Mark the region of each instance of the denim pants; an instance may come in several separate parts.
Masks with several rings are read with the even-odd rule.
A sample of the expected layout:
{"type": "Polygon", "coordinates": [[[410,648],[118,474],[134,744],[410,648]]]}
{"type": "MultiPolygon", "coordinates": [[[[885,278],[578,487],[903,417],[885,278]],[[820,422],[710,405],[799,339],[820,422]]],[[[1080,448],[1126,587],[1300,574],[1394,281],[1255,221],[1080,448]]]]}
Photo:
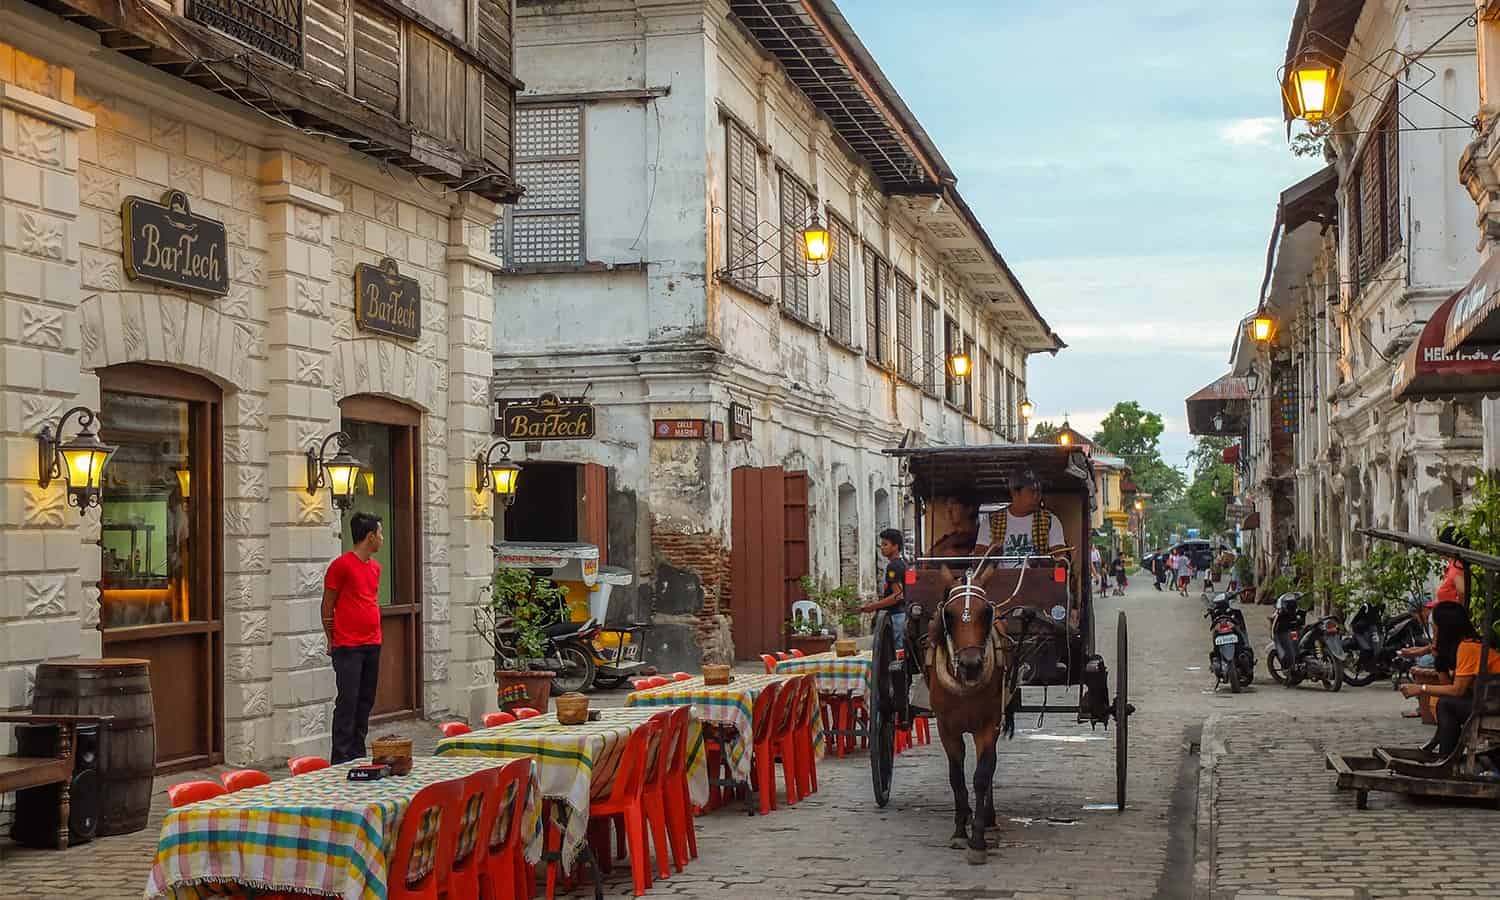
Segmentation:
{"type": "Polygon", "coordinates": [[[896,649],[902,649],[904,645],[908,614],[905,612],[891,612],[890,618],[895,634],[895,645],[896,649]]]}

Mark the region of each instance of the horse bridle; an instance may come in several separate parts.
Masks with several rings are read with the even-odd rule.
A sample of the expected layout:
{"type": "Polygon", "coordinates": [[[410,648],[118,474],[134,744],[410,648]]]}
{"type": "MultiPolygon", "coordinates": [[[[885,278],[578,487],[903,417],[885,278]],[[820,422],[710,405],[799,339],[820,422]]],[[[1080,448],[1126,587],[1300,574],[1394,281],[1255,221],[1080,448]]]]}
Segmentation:
{"type": "Polygon", "coordinates": [[[940,623],[940,629],[947,653],[947,666],[949,673],[955,680],[959,680],[957,655],[947,618],[949,606],[959,600],[963,600],[963,607],[960,613],[960,622],[972,622],[976,603],[982,608],[988,608],[991,618],[986,630],[985,650],[994,647],[994,621],[1001,605],[988,600],[986,590],[973,582],[974,570],[965,571],[964,582],[951,588],[948,595],[938,607],[936,612],[940,623]]]}

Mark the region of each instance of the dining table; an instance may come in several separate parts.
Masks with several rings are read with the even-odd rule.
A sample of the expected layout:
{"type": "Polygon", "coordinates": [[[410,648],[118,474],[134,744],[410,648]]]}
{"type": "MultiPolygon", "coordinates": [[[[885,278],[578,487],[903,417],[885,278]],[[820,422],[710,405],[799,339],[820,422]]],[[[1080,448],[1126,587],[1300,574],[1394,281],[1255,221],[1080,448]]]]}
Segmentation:
{"type": "MultiPolygon", "coordinates": [[[[560,860],[563,871],[570,871],[586,841],[590,801],[610,795],[628,736],[663,709],[657,708],[610,708],[596,710],[598,716],[579,724],[562,724],[553,712],[440,740],[435,752],[442,759],[530,756],[537,762],[539,792],[558,811],[557,822],[561,835],[560,860]]],[[[708,799],[708,778],[701,720],[696,716],[689,716],[686,763],[691,801],[702,806],[708,799]]]]}
{"type": "MultiPolygon", "coordinates": [[[[382,900],[387,896],[391,861],[404,814],[419,790],[430,785],[461,779],[514,762],[514,758],[488,756],[480,759],[416,757],[409,774],[366,781],[349,781],[347,770],[369,759],[342,764],[186,805],[167,812],[161,827],[155,858],[144,892],[145,898],[193,898],[223,896],[226,885],[262,891],[283,891],[356,900],[382,900]]],[[[543,845],[539,787],[533,765],[526,815],[521,824],[526,855],[533,863],[540,859],[543,845]]],[[[461,828],[475,828],[474,817],[467,817],[461,828]]]]}
{"type": "Polygon", "coordinates": [[[777,661],[774,673],[778,675],[812,675],[816,677],[818,692],[825,694],[845,694],[853,696],[863,696],[868,692],[872,667],[872,652],[867,650],[848,656],[839,656],[833,651],[797,657],[791,657],[777,661]]]}
{"type": "MultiPolygon", "coordinates": [[[[800,676],[801,674],[733,673],[728,684],[706,684],[702,675],[630,693],[625,700],[626,708],[691,705],[695,716],[703,721],[720,726],[725,735],[725,754],[733,781],[749,783],[752,760],[749,746],[753,738],[753,711],[756,700],[770,684],[779,684],[800,676]]],[[[810,702],[815,706],[810,712],[815,752],[821,757],[823,750],[823,730],[815,693],[810,702]]]]}

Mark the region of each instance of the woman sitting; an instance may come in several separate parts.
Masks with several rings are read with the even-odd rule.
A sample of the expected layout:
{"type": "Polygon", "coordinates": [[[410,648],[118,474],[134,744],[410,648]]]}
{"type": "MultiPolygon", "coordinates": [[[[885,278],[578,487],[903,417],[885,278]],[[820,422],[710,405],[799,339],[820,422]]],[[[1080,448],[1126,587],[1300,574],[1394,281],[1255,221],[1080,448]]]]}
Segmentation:
{"type": "MultiPolygon", "coordinates": [[[[1464,726],[1473,709],[1472,685],[1480,669],[1481,643],[1464,606],[1458,603],[1444,602],[1432,608],[1435,666],[1438,672],[1452,672],[1452,682],[1445,684],[1408,684],[1401,687],[1402,694],[1407,697],[1437,696],[1436,712],[1437,728],[1433,744],[1439,757],[1446,758],[1456,748],[1464,726]]],[[[1487,662],[1487,671],[1493,674],[1500,673],[1500,650],[1491,649],[1487,662]]]]}
{"type": "MultiPolygon", "coordinates": [[[[1449,558],[1442,579],[1431,600],[1414,612],[1423,630],[1430,632],[1431,611],[1440,604],[1447,603],[1463,604],[1466,600],[1464,563],[1456,558],[1449,558]]],[[[1409,675],[1414,683],[1438,684],[1451,682],[1451,672],[1439,672],[1434,665],[1434,644],[1430,641],[1423,646],[1404,648],[1398,651],[1399,656],[1414,660],[1409,675]]],[[[1402,713],[1407,717],[1421,717],[1426,724],[1436,724],[1434,696],[1418,694],[1418,709],[1402,713]]],[[[1469,543],[1451,526],[1446,526],[1439,533],[1440,542],[1466,547],[1469,543]]]]}

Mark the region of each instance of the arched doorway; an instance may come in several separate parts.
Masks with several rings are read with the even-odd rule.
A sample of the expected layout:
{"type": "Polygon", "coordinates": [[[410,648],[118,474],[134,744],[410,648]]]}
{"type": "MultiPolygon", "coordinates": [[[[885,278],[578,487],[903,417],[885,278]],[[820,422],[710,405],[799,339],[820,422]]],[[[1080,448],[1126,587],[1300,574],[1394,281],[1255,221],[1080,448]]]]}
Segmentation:
{"type": "MultiPolygon", "coordinates": [[[[379,598],[382,611],[382,644],[378,689],[371,720],[410,717],[421,712],[421,621],[422,599],[421,558],[421,507],[420,410],[397,401],[373,395],[354,395],[339,401],[343,431],[351,437],[350,452],[365,465],[349,513],[366,512],[380,516],[385,537],[384,546],[376,558],[383,564],[379,598]]],[[[342,550],[352,546],[347,528],[341,528],[342,550]]]]}
{"type": "Polygon", "coordinates": [[[101,503],[100,631],[103,656],[148,659],[155,705],[156,762],[159,769],[179,769],[213,764],[222,760],[223,737],[222,687],[223,615],[222,390],[208,379],[169,367],[132,363],[99,369],[101,439],[119,448],[105,471],[101,503]]]}
{"type": "Polygon", "coordinates": [[[853,485],[847,483],[839,486],[837,497],[839,559],[840,563],[840,582],[844,585],[858,586],[860,582],[860,564],[861,548],[859,539],[857,493],[853,485]]]}

